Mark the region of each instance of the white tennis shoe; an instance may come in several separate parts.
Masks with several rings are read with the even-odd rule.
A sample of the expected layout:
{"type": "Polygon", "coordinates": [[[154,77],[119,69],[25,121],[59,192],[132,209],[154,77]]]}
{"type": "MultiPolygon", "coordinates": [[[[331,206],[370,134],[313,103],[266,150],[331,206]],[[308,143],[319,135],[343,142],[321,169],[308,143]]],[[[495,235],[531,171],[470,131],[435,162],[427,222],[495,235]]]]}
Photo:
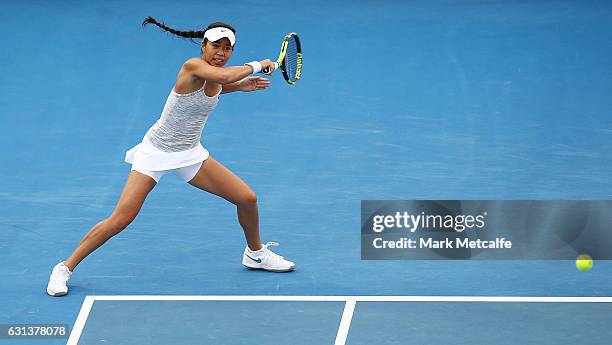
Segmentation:
{"type": "Polygon", "coordinates": [[[271,251],[268,247],[273,246],[278,246],[279,244],[275,242],[267,242],[259,251],[253,251],[246,247],[243,256],[242,264],[251,269],[262,269],[274,272],[286,272],[294,270],[296,264],[271,251]]]}
{"type": "Polygon", "coordinates": [[[47,288],[47,293],[51,296],[57,297],[67,295],[68,291],[67,283],[70,278],[72,273],[67,266],[64,265],[65,261],[62,261],[55,265],[50,276],[49,281],[47,288]]]}

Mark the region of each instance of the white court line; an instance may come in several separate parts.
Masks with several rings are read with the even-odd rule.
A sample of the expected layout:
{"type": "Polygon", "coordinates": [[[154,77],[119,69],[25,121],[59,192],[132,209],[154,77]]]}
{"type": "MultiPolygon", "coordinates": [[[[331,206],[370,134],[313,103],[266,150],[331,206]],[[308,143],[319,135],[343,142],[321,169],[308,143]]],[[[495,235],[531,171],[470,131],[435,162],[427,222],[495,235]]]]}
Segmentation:
{"type": "Polygon", "coordinates": [[[349,330],[352,318],[356,303],[355,299],[350,299],[346,301],[344,310],[342,318],[339,327],[334,345],[345,345],[349,330]]]}
{"type": "Polygon", "coordinates": [[[94,301],[292,301],[315,302],[345,302],[345,306],[338,332],[335,345],[344,345],[347,337],[356,302],[535,302],[558,303],[612,303],[612,297],[557,297],[535,296],[261,296],[245,295],[239,296],[219,295],[107,295],[86,296],[76,321],[72,329],[67,345],[77,345],[94,301]]]}
{"type": "Polygon", "coordinates": [[[82,332],[87,319],[91,310],[95,297],[91,296],[86,296],[78,316],[73,327],[66,345],[75,345],[77,344],[82,332]]]}
{"type": "Polygon", "coordinates": [[[612,297],[559,297],[537,296],[262,296],[248,295],[240,296],[220,295],[216,296],[212,295],[112,295],[104,296],[91,296],[94,300],[119,301],[154,301],[158,300],[163,301],[301,301],[324,302],[345,302],[352,300],[359,302],[545,302],[568,303],[612,303],[612,297]]]}

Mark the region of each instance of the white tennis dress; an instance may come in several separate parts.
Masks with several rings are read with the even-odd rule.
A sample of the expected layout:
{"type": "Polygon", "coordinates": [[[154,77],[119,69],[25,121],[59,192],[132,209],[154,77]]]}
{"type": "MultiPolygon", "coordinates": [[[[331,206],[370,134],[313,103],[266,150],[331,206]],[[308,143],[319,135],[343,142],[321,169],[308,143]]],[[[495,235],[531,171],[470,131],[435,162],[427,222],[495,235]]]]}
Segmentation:
{"type": "Polygon", "coordinates": [[[172,89],[168,97],[161,115],[154,125],[149,129],[143,138],[142,142],[127,151],[125,157],[126,162],[132,164],[132,170],[163,171],[189,166],[204,161],[209,157],[209,153],[200,143],[202,131],[210,113],[214,110],[218,102],[219,94],[212,97],[207,96],[204,92],[204,85],[199,90],[186,94],[178,94],[172,89]]]}

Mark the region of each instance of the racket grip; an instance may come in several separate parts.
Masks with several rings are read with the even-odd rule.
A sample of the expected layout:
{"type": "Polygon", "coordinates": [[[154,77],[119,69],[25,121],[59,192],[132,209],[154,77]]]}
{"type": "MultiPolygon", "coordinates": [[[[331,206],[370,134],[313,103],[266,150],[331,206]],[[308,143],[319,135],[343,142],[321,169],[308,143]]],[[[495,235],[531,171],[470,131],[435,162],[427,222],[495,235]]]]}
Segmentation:
{"type": "MultiPolygon", "coordinates": [[[[267,73],[265,74],[269,73],[269,67],[265,67],[262,71],[262,73],[267,73]]],[[[274,62],[275,70],[278,69],[278,63],[276,62],[274,62]]]]}

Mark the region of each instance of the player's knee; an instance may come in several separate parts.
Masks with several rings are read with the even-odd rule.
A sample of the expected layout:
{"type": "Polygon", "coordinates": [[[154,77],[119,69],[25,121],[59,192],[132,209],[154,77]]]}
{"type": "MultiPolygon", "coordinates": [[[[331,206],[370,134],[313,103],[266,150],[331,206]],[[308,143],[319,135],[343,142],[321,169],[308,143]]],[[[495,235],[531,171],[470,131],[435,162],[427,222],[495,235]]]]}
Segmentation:
{"type": "Polygon", "coordinates": [[[240,199],[239,204],[243,206],[255,206],[257,203],[257,195],[252,191],[248,191],[250,192],[244,194],[240,199]]]}
{"type": "Polygon", "coordinates": [[[112,215],[108,220],[110,227],[111,231],[117,233],[122,231],[135,219],[135,215],[124,213],[125,214],[120,214],[112,215]]]}

